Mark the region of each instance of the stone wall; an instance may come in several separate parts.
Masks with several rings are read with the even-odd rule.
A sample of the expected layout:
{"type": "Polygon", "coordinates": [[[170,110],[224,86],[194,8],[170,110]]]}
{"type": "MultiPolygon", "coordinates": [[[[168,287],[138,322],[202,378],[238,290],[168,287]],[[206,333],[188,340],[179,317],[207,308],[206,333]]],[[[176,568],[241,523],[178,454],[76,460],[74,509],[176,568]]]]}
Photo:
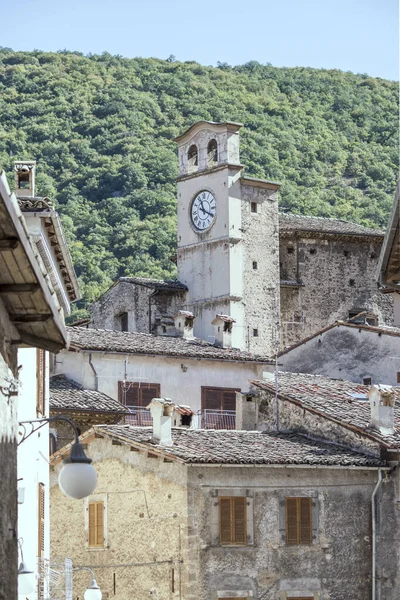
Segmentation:
{"type": "MultiPolygon", "coordinates": [[[[115,598],[119,600],[130,600],[134,598],[150,598],[161,600],[186,599],[187,580],[184,572],[187,562],[186,546],[187,534],[186,468],[174,463],[164,463],[162,459],[154,458],[146,452],[131,452],[129,445],[115,445],[109,440],[97,438],[88,444],[87,453],[92,459],[98,476],[97,488],[89,500],[101,500],[105,502],[106,538],[105,547],[101,549],[87,549],[87,500],[71,500],[62,494],[56,482],[61,463],[54,468],[51,475],[51,550],[53,556],[67,556],[72,558],[74,566],[84,565],[92,567],[104,598],[115,598]]],[[[90,580],[88,573],[74,573],[74,598],[81,598],[90,580]]]]}
{"type": "Polygon", "coordinates": [[[276,330],[276,322],[279,316],[279,286],[277,286],[279,267],[278,249],[279,245],[278,204],[278,194],[276,190],[263,187],[257,187],[241,182],[242,208],[242,224],[244,244],[243,279],[243,298],[247,345],[246,349],[252,352],[269,356],[274,354],[276,330]],[[251,205],[254,201],[257,206],[257,212],[251,212],[251,205]]]}
{"type": "MultiPolygon", "coordinates": [[[[310,469],[305,468],[231,467],[227,468],[194,467],[189,470],[189,527],[192,534],[190,538],[189,571],[190,588],[185,600],[216,600],[222,597],[218,592],[232,592],[231,597],[241,591],[240,597],[262,600],[285,600],[288,596],[311,597],[317,600],[365,600],[371,596],[371,530],[370,515],[371,495],[377,479],[377,471],[320,468],[310,469]],[[253,545],[242,547],[221,547],[218,542],[218,523],[211,518],[219,495],[246,495],[253,511],[252,522],[248,519],[248,525],[254,536],[253,545]],[[286,497],[312,496],[314,540],[311,545],[287,545],[281,519],[286,497]]],[[[389,595],[381,596],[381,600],[395,600],[395,590],[391,590],[389,595]]]]}
{"type": "Polygon", "coordinates": [[[11,325],[6,311],[0,298],[0,463],[1,467],[0,492],[0,597],[9,600],[17,600],[17,571],[18,567],[17,544],[17,442],[16,438],[17,428],[17,385],[13,384],[17,375],[17,349],[15,345],[11,345],[11,340],[18,337],[11,325]]]}
{"type": "Polygon", "coordinates": [[[302,285],[281,288],[281,349],[295,343],[337,320],[348,319],[349,311],[355,308],[366,309],[379,315],[380,323],[393,324],[393,303],[389,295],[383,295],[378,291],[376,275],[381,242],[370,237],[358,238],[327,236],[319,238],[303,237],[299,231],[296,235],[283,235],[280,240],[280,258],[281,280],[293,280],[302,285]]]}

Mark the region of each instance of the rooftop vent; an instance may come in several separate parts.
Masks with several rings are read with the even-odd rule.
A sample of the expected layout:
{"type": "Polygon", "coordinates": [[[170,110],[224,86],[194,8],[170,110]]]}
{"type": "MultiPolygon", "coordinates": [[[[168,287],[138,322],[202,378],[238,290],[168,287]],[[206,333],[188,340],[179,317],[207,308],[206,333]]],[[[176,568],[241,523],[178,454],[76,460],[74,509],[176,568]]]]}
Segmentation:
{"type": "Polygon", "coordinates": [[[18,197],[35,197],[35,177],[36,161],[14,161],[15,181],[15,192],[18,197]]]}
{"type": "Polygon", "coordinates": [[[215,318],[212,322],[214,326],[215,344],[216,346],[230,348],[232,345],[232,329],[233,325],[236,321],[231,317],[227,315],[219,314],[215,318]]]}

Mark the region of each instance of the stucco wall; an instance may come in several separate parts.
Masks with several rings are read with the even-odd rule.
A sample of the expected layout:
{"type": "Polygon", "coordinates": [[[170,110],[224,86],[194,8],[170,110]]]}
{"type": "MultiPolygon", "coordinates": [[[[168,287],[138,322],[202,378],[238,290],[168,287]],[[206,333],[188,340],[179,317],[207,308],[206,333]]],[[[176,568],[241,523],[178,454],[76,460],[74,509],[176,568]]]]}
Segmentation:
{"type": "Polygon", "coordinates": [[[391,296],[379,293],[377,289],[376,272],[381,243],[372,243],[368,238],[353,241],[349,239],[311,239],[302,237],[300,232],[297,239],[293,236],[281,237],[280,246],[281,280],[293,276],[296,269],[298,278],[304,285],[297,288],[281,288],[281,349],[301,340],[336,320],[347,319],[349,311],[355,308],[367,309],[378,314],[382,323],[393,324],[393,306],[391,296]],[[288,247],[294,248],[294,252],[288,253],[288,247]]]}
{"type": "MultiPolygon", "coordinates": [[[[188,405],[195,411],[201,410],[201,386],[239,388],[243,391],[249,390],[249,381],[262,376],[263,365],[230,362],[226,361],[212,361],[181,358],[152,357],[133,355],[92,353],[92,362],[98,374],[98,390],[118,400],[118,382],[125,379],[125,367],[127,368],[127,381],[147,383],[160,383],[161,396],[171,398],[175,403],[188,405]]],[[[68,377],[76,381],[88,389],[95,389],[95,381],[93,372],[89,364],[89,354],[63,351],[58,355],[54,365],[56,374],[63,373],[68,377]]]]}
{"type": "Polygon", "coordinates": [[[397,374],[400,370],[400,336],[394,336],[367,330],[343,326],[339,326],[325,332],[288,352],[279,358],[280,370],[289,372],[318,374],[362,383],[364,378],[372,377],[372,383],[383,383],[397,386],[397,374]]]}
{"type": "Polygon", "coordinates": [[[365,600],[370,597],[371,583],[371,547],[370,502],[377,476],[376,471],[359,471],[340,469],[271,468],[263,467],[196,468],[190,469],[189,523],[194,533],[190,540],[189,577],[196,581],[185,600],[214,600],[218,590],[251,592],[256,600],[279,600],[286,597],[284,592],[291,596],[314,594],[314,598],[326,600],[365,600]],[[222,548],[213,542],[215,525],[209,517],[221,489],[224,496],[239,491],[253,501],[254,546],[222,548]],[[280,527],[280,514],[286,497],[311,496],[316,506],[317,529],[316,538],[311,545],[287,546],[280,527]],[[196,563],[200,566],[195,573],[196,563]]]}
{"type": "MultiPolygon", "coordinates": [[[[52,555],[72,557],[74,566],[85,565],[93,567],[98,585],[115,600],[131,600],[135,598],[150,598],[161,600],[186,599],[186,582],[181,561],[186,565],[187,517],[186,484],[186,469],[173,463],[163,463],[161,459],[147,457],[147,453],[132,452],[126,445],[114,445],[108,440],[96,438],[88,446],[87,454],[91,457],[98,476],[97,487],[91,499],[104,501],[106,505],[106,544],[104,549],[86,549],[85,515],[87,507],[85,500],[71,500],[62,494],[56,482],[61,463],[56,466],[51,475],[51,518],[52,522],[51,541],[52,555]],[[174,569],[175,592],[172,591],[172,569],[174,569]]],[[[73,580],[74,590],[73,598],[81,597],[90,580],[88,573],[76,573],[73,580]]]]}
{"type": "Polygon", "coordinates": [[[0,463],[1,467],[0,488],[0,546],[0,597],[9,600],[17,600],[17,571],[18,567],[17,546],[17,446],[16,442],[17,424],[17,398],[15,394],[19,387],[13,383],[17,374],[17,348],[9,342],[18,337],[10,321],[0,298],[0,463]]]}

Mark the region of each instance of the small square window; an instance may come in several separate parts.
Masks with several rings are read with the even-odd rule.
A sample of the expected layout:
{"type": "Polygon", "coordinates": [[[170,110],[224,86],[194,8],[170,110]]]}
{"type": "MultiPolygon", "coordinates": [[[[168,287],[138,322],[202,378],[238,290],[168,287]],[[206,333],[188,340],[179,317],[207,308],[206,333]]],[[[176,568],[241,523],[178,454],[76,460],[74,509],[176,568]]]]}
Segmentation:
{"type": "Polygon", "coordinates": [[[400,383],[400,372],[397,372],[397,383],[400,383]]]}
{"type": "MultiPolygon", "coordinates": [[[[372,384],[372,378],[370,377],[367,377],[363,378],[363,384],[366,385],[371,386],[372,384]]],[[[399,377],[399,372],[398,375],[399,377]]]]}
{"type": "Polygon", "coordinates": [[[255,328],[253,330],[253,337],[258,337],[258,330],[259,329],[255,328]]]}
{"type": "Polygon", "coordinates": [[[258,211],[258,209],[257,202],[251,202],[251,212],[253,213],[257,213],[258,211]]]}
{"type": "Polygon", "coordinates": [[[293,254],[294,252],[294,247],[290,246],[287,249],[288,254],[293,254]]]}
{"type": "Polygon", "coordinates": [[[258,265],[257,261],[253,261],[252,266],[253,264],[253,270],[257,270],[258,269],[258,265]]]}

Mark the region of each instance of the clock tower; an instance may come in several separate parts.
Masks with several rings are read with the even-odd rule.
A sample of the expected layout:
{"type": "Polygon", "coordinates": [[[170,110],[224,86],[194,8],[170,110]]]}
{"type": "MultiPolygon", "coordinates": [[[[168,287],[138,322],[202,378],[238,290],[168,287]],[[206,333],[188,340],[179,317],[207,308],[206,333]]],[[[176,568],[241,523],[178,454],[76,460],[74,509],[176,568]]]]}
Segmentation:
{"type": "Polygon", "coordinates": [[[231,338],[232,347],[255,352],[273,354],[274,314],[279,314],[279,281],[278,238],[277,183],[245,177],[239,157],[239,131],[242,125],[234,122],[216,123],[201,120],[175,139],[178,145],[179,173],[177,182],[178,206],[178,245],[177,260],[179,280],[188,287],[186,308],[196,316],[194,336],[213,342],[215,337],[213,322],[217,314],[228,315],[234,321],[231,338]]]}

